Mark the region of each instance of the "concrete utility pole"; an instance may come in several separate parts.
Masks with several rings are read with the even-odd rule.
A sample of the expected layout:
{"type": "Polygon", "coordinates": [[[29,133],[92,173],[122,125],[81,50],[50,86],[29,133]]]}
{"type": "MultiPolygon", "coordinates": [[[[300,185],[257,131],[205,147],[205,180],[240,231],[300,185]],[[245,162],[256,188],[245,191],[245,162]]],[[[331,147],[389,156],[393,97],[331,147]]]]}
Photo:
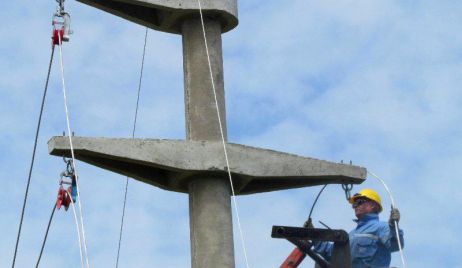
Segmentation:
{"type": "MultiPolygon", "coordinates": [[[[233,238],[229,180],[225,177],[212,174],[205,174],[191,179],[188,187],[189,195],[191,242],[192,267],[234,267],[234,259],[233,238]]],[[[183,51],[186,127],[187,140],[194,141],[218,141],[222,140],[213,89],[211,90],[210,72],[204,42],[203,30],[201,21],[196,15],[181,22],[181,26],[183,41],[183,51]]],[[[204,23],[207,38],[212,70],[220,115],[222,124],[223,132],[226,133],[223,70],[221,35],[221,24],[215,20],[205,19],[204,23]]]]}
{"type": "MultiPolygon", "coordinates": [[[[190,213],[191,261],[193,268],[234,268],[234,254],[230,197],[231,191],[227,173],[228,167],[233,175],[235,194],[248,194],[332,183],[361,183],[366,175],[366,169],[359,167],[335,163],[268,150],[227,143],[230,167],[226,166],[216,108],[210,78],[197,0],[79,0],[79,1],[156,30],[182,35],[183,47],[186,124],[186,140],[122,139],[74,137],[74,149],[76,158],[99,167],[116,172],[167,190],[188,193],[190,213]]],[[[226,141],[226,125],[221,34],[237,27],[237,0],[201,0],[208,45],[224,136],[226,141]]],[[[69,156],[71,151],[66,137],[53,137],[49,142],[50,155],[69,156]]]]}

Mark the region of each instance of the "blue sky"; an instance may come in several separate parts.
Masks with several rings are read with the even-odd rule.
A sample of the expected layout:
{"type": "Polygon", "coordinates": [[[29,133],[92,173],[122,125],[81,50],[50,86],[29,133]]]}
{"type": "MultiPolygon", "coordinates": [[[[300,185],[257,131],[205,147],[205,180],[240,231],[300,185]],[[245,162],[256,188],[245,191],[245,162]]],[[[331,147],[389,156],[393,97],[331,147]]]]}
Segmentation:
{"type": "MultiPolygon", "coordinates": [[[[462,206],[462,198],[459,193],[462,158],[461,128],[462,78],[462,3],[458,1],[378,1],[361,0],[269,1],[239,0],[239,27],[223,35],[225,81],[229,141],[338,162],[342,159],[364,167],[385,179],[402,214],[401,225],[405,232],[405,256],[409,267],[462,267],[458,249],[462,246],[458,235],[462,218],[454,209],[462,206]]],[[[2,188],[0,198],[0,266],[7,267],[11,264],[35,132],[36,123],[50,52],[51,16],[55,9],[55,0],[43,1],[8,1],[1,7],[0,78],[0,177],[2,188]]],[[[72,128],[78,136],[107,137],[130,137],[144,36],[144,28],[74,1],[66,1],[66,9],[71,15],[74,34],[63,49],[72,128]]],[[[187,195],[162,190],[130,180],[124,237],[119,267],[190,267],[188,202],[187,195]]],[[[149,30],[149,34],[136,137],[185,139],[181,37],[149,30]]],[[[58,61],[55,57],[18,256],[17,267],[34,266],[58,186],[59,173],[64,169],[62,160],[48,155],[46,142],[51,136],[60,135],[66,129],[58,61]]],[[[286,241],[269,238],[272,225],[299,225],[304,222],[319,187],[237,197],[250,267],[278,267],[293,247],[286,241]]],[[[115,263],[125,177],[77,162],[90,260],[92,267],[113,267],[115,263]]],[[[77,237],[71,212],[57,211],[42,261],[43,267],[80,267],[77,237]]],[[[350,230],[354,227],[352,210],[346,202],[340,186],[334,185],[327,187],[314,211],[315,224],[319,219],[334,228],[350,230]]],[[[390,201],[381,185],[372,177],[356,188],[373,187],[381,194],[385,208],[390,207],[390,201]]],[[[245,267],[238,234],[235,226],[236,267],[245,267]]],[[[392,265],[401,267],[398,253],[394,254],[392,265]]],[[[312,267],[312,262],[307,260],[299,267],[312,267]]],[[[382,218],[389,216],[386,208],[382,218]]]]}

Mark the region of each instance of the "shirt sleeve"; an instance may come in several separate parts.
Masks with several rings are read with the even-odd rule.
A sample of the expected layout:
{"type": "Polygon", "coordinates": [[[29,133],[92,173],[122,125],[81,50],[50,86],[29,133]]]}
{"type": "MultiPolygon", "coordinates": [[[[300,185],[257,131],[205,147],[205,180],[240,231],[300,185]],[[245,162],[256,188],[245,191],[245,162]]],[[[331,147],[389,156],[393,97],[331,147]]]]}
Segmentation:
{"type": "Polygon", "coordinates": [[[317,241],[313,243],[314,247],[313,250],[317,253],[321,255],[323,257],[328,261],[331,259],[333,247],[333,243],[331,242],[321,242],[317,241]]]}
{"type": "MultiPolygon", "coordinates": [[[[385,225],[385,226],[381,231],[380,235],[380,239],[383,245],[392,252],[395,252],[399,250],[398,240],[395,229],[387,225],[385,225]]],[[[403,232],[400,228],[399,231],[399,239],[401,243],[401,248],[404,248],[404,243],[403,232]]]]}

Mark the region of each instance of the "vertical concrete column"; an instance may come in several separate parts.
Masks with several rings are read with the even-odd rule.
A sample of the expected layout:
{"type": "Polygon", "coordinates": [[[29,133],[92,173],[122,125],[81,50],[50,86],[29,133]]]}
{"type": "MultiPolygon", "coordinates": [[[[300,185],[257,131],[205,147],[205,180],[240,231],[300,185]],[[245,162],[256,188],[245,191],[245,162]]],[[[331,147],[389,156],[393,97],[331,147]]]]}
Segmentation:
{"type": "MultiPolygon", "coordinates": [[[[200,18],[185,21],[182,26],[183,56],[184,77],[185,99],[186,129],[187,139],[194,140],[221,140],[221,137],[216,109],[216,105],[214,97],[205,47],[203,33],[200,18]]],[[[227,139],[223,72],[222,46],[221,33],[221,27],[219,22],[204,18],[208,46],[213,76],[225,139],[227,139]]]]}
{"type": "Polygon", "coordinates": [[[224,178],[200,178],[190,183],[189,188],[190,222],[191,242],[192,268],[230,268],[234,267],[234,255],[231,212],[230,193],[229,182],[224,178]]]}
{"type": "MultiPolygon", "coordinates": [[[[192,268],[234,268],[234,253],[230,194],[230,186],[227,178],[199,178],[194,179],[189,186],[190,222],[190,229],[192,268]]],[[[220,129],[205,47],[202,26],[199,18],[193,18],[183,22],[182,29],[185,98],[186,128],[186,135],[188,140],[221,140],[220,129]]],[[[208,46],[221,120],[225,139],[227,139],[224,93],[221,29],[220,22],[206,19],[205,26],[208,46]]]]}

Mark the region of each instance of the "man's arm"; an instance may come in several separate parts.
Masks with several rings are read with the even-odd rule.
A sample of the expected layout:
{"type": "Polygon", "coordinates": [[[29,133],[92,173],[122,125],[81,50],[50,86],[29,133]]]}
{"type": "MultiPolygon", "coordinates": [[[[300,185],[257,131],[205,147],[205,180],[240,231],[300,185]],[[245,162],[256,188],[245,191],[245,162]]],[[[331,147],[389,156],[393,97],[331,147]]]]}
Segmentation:
{"type": "Polygon", "coordinates": [[[331,242],[322,242],[316,241],[314,242],[313,243],[314,246],[313,250],[317,253],[321,255],[323,257],[328,261],[331,259],[333,247],[333,243],[331,242]]]}
{"type": "Polygon", "coordinates": [[[398,226],[398,223],[400,219],[400,214],[399,210],[395,207],[392,206],[392,207],[389,219],[389,225],[391,234],[391,250],[392,252],[400,250],[399,249],[399,243],[398,243],[400,240],[402,249],[404,246],[403,232],[402,230],[398,230],[399,236],[399,240],[398,239],[396,235],[396,229],[395,225],[398,226]]]}
{"type": "MultiPolygon", "coordinates": [[[[392,252],[394,252],[399,250],[398,238],[396,234],[396,229],[395,225],[397,225],[400,219],[400,213],[398,209],[392,207],[389,220],[388,225],[384,227],[382,232],[380,235],[383,244],[392,252]]],[[[404,248],[404,243],[403,232],[400,228],[398,231],[399,235],[399,240],[401,243],[401,248],[404,248]]]]}
{"type": "MultiPolygon", "coordinates": [[[[333,243],[332,242],[328,242],[312,241],[313,247],[313,251],[321,255],[324,259],[328,261],[331,259],[333,247],[333,243]]],[[[311,217],[304,223],[303,227],[308,228],[314,228],[311,217]]]]}
{"type": "MultiPolygon", "coordinates": [[[[390,250],[391,252],[395,252],[399,250],[398,239],[396,235],[396,230],[394,226],[389,226],[389,236],[390,238],[387,246],[390,250]]],[[[400,228],[398,231],[399,235],[399,239],[401,243],[401,248],[404,248],[404,243],[403,232],[400,228]]]]}

